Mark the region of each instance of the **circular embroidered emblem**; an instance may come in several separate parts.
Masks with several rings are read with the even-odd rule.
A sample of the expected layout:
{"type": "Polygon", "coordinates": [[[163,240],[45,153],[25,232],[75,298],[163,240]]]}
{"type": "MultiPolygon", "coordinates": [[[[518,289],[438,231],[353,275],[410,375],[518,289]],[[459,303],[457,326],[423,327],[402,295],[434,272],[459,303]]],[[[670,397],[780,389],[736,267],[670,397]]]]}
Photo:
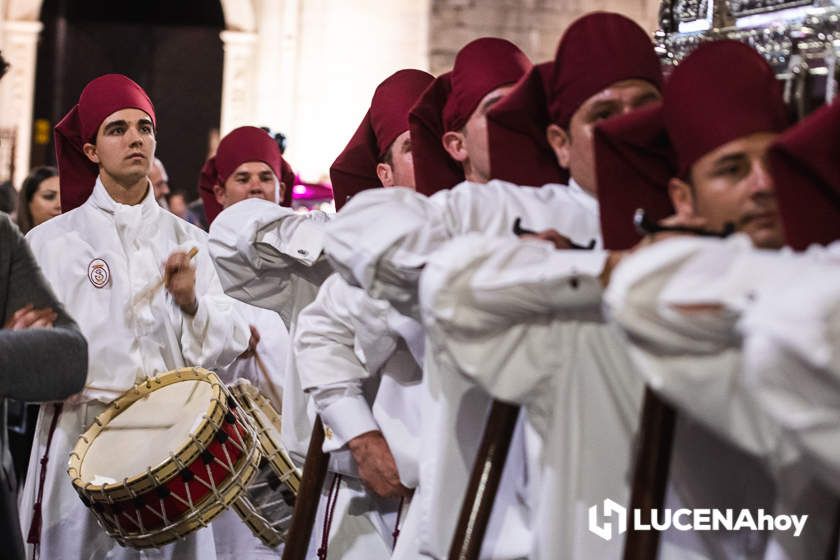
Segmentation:
{"type": "Polygon", "coordinates": [[[90,262],[88,269],[88,278],[95,288],[104,288],[110,281],[111,277],[110,270],[107,263],[102,258],[96,258],[90,262]]]}

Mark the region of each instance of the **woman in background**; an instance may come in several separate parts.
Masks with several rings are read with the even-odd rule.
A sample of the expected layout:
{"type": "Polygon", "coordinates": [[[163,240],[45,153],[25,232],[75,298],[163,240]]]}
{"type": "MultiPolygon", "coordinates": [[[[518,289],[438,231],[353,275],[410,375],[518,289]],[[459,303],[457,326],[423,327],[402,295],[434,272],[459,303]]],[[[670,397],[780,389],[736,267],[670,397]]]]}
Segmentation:
{"type": "Polygon", "coordinates": [[[29,230],[61,213],[59,178],[57,169],[49,166],[40,166],[32,169],[24,181],[19,192],[18,213],[18,225],[22,234],[27,234],[29,230]]]}

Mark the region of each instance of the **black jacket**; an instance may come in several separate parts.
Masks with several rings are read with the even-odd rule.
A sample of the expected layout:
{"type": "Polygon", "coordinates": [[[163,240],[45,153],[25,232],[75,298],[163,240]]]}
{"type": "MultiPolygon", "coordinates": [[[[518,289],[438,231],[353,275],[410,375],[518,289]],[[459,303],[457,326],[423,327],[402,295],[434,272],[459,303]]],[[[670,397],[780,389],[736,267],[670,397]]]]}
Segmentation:
{"type": "Polygon", "coordinates": [[[40,270],[23,236],[5,214],[0,213],[0,327],[4,325],[17,310],[31,303],[37,308],[50,307],[59,315],[52,329],[33,328],[15,331],[0,328],[0,437],[0,540],[3,544],[2,558],[23,558],[23,545],[16,507],[16,491],[11,460],[8,450],[4,398],[8,397],[28,401],[62,400],[84,388],[87,371],[87,343],[77,326],[58,301],[40,270]]]}

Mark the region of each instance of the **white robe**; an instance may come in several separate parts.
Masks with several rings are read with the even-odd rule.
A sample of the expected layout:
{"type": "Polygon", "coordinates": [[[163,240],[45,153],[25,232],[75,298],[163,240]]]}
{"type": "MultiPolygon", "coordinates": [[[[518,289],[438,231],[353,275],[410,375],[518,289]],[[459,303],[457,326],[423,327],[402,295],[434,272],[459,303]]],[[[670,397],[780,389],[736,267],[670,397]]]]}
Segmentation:
{"type": "MultiPolygon", "coordinates": [[[[393,454],[402,484],[410,488],[416,487],[418,474],[419,433],[421,428],[419,401],[422,397],[421,372],[418,361],[422,356],[423,337],[420,325],[396,312],[387,302],[372,299],[360,289],[349,286],[340,276],[333,274],[322,286],[315,301],[301,312],[294,344],[303,389],[310,393],[325,425],[324,452],[346,450],[347,442],[361,434],[376,430],[381,431],[393,454]]],[[[336,511],[336,517],[362,514],[366,500],[372,524],[378,531],[380,541],[358,549],[366,554],[360,558],[390,557],[397,518],[398,499],[382,499],[365,490],[357,499],[353,511],[336,511]]],[[[338,492],[346,492],[352,489],[343,487],[338,492]]]]}
{"type": "Polygon", "coordinates": [[[685,237],[662,241],[629,257],[614,271],[606,299],[616,323],[627,333],[635,368],[653,388],[681,410],[671,468],[671,494],[684,507],[765,509],[780,514],[809,514],[803,535],[797,538],[790,532],[755,532],[747,530],[714,533],[669,531],[663,536],[662,554],[675,547],[696,558],[809,558],[824,555],[835,500],[799,463],[798,453],[777,424],[761,409],[751,392],[745,389],[738,319],[758,301],[775,298],[776,287],[796,281],[797,276],[808,273],[806,259],[785,253],[755,250],[747,236],[735,235],[726,241],[685,237]],[[778,266],[785,258],[797,261],[793,267],[778,266]]]}
{"type": "Polygon", "coordinates": [[[267,397],[279,412],[282,408],[282,394],[286,376],[285,371],[291,349],[291,342],[288,330],[277,312],[243,303],[241,310],[248,325],[256,327],[260,337],[255,354],[246,358],[238,358],[226,368],[218,372],[224,383],[231,383],[238,379],[246,379],[267,397]],[[257,356],[265,367],[265,372],[261,371],[257,356]]]}
{"type": "MultiPolygon", "coordinates": [[[[293,339],[296,328],[298,313],[314,299],[322,282],[333,272],[322,254],[323,225],[329,217],[319,211],[302,214],[261,199],[248,199],[231,206],[220,213],[211,226],[209,234],[210,251],[225,293],[241,301],[279,313],[293,339]]],[[[288,451],[301,465],[305,457],[315,414],[300,386],[293,353],[289,353],[284,374],[282,441],[288,451]]]]}
{"type": "Polygon", "coordinates": [[[324,447],[324,452],[332,452],[345,447],[348,441],[371,430],[381,430],[392,449],[402,483],[411,489],[417,486],[417,461],[420,425],[419,408],[421,372],[418,362],[423,356],[423,334],[418,323],[399,314],[386,302],[370,298],[361,289],[350,286],[338,275],[334,274],[323,285],[315,301],[300,314],[298,328],[294,342],[303,389],[312,394],[328,432],[324,447]]]}
{"type": "Polygon", "coordinates": [[[622,557],[623,538],[606,541],[588,531],[588,509],[609,499],[627,507],[634,445],[643,388],[642,381],[631,372],[623,341],[601,316],[601,288],[599,278],[607,256],[603,251],[557,251],[552,244],[543,241],[494,238],[473,234],[454,239],[431,256],[421,278],[421,304],[431,352],[445,357],[458,370],[497,398],[523,405],[543,441],[541,468],[533,494],[534,559],[617,559],[622,557]]]}
{"type": "MultiPolygon", "coordinates": [[[[89,367],[85,390],[66,400],[50,448],[42,508],[41,557],[50,559],[111,558],[216,558],[212,526],[189,535],[186,539],[145,553],[121,547],[98,526],[92,513],[83,505],[66,474],[67,458],[78,438],[105,405],[145,377],[192,364],[211,369],[228,364],[246,348],[249,334],[236,302],[223,294],[210,259],[204,232],[158,207],[150,191],[138,206],[116,204],[98,180],[92,194],[82,206],[45,223],[30,231],[27,239],[47,279],[88,340],[89,367]],[[136,296],[160,280],[164,261],[175,250],[187,251],[194,246],[200,250],[194,260],[198,309],[194,318],[183,314],[165,289],[159,288],[152,297],[136,300],[136,296]],[[93,259],[100,259],[107,264],[108,278],[92,274],[93,259]]],[[[45,403],[40,411],[27,478],[21,501],[21,525],[25,534],[29,530],[49,425],[53,415],[53,406],[45,403]]],[[[142,452],[143,442],[137,441],[138,452],[142,452]]],[[[28,545],[27,554],[31,555],[33,547],[28,545]]]]}
{"type": "MultiPolygon", "coordinates": [[[[350,283],[364,288],[372,297],[389,301],[400,313],[419,319],[418,280],[430,254],[451,238],[471,231],[511,237],[515,220],[521,218],[521,227],[537,231],[552,227],[562,232],[591,231],[574,242],[585,245],[598,236],[597,202],[577,186],[549,185],[541,188],[521,187],[495,180],[484,185],[467,183],[429,197],[399,188],[365,191],[350,200],[326,230],[325,248],[337,271],[350,283]]],[[[490,402],[489,396],[444,363],[427,346],[423,366],[424,383],[430,389],[421,414],[424,427],[421,437],[420,483],[413,500],[421,503],[418,513],[406,519],[406,530],[416,534],[420,554],[440,559],[447,556],[490,402]]],[[[537,457],[539,442],[526,422],[514,438],[484,545],[482,557],[517,558],[530,554],[527,457],[537,457]]]]}
{"type": "Polygon", "coordinates": [[[802,264],[802,258],[786,259],[778,264],[795,272],[795,278],[788,282],[780,282],[773,289],[772,297],[762,298],[749,308],[739,322],[738,327],[743,336],[743,384],[765,413],[777,423],[803,456],[803,464],[810,468],[836,491],[840,492],[840,457],[837,444],[840,433],[840,241],[827,248],[813,247],[803,257],[809,262],[802,264]]]}
{"type": "MultiPolygon", "coordinates": [[[[278,411],[282,410],[282,397],[285,378],[284,373],[290,351],[290,336],[278,313],[242,303],[240,308],[247,323],[256,327],[261,337],[256,350],[257,354],[246,358],[237,358],[233,363],[216,372],[225,384],[229,384],[238,379],[246,379],[266,397],[270,400],[278,411]],[[257,355],[267,370],[262,372],[257,360],[257,355]]],[[[220,556],[234,558],[276,558],[283,550],[282,544],[275,548],[268,547],[249,531],[241,531],[242,521],[237,512],[229,508],[214,520],[216,552],[220,556]]]]}
{"type": "MultiPolygon", "coordinates": [[[[295,339],[300,311],[314,300],[324,280],[333,272],[322,253],[323,226],[329,217],[321,212],[298,214],[291,210],[260,199],[249,199],[227,208],[217,216],[210,228],[210,250],[225,292],[242,301],[278,312],[289,327],[290,336],[295,339]]],[[[389,531],[372,512],[371,498],[357,479],[352,478],[355,472],[350,452],[345,449],[331,452],[329,470],[347,476],[339,492],[335,508],[335,518],[329,536],[330,557],[345,557],[368,558],[383,546],[380,535],[389,531]]],[[[287,363],[283,396],[283,417],[281,437],[292,458],[303,464],[316,412],[314,405],[301,387],[297,355],[291,352],[287,363]]],[[[321,498],[312,535],[308,557],[312,556],[320,543],[326,500],[321,498]]],[[[328,475],[322,497],[327,493],[332,477],[328,475]]]]}

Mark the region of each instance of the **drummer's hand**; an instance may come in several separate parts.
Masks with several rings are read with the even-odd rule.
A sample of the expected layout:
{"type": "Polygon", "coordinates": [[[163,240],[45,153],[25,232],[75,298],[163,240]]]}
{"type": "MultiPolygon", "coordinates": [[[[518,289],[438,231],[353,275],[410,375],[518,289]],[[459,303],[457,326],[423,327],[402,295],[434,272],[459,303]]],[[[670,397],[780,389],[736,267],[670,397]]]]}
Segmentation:
{"type": "Polygon", "coordinates": [[[572,248],[571,240],[564,236],[554,229],[548,229],[540,232],[524,234],[519,236],[520,239],[537,239],[552,242],[558,250],[566,250],[572,248]]]}
{"type": "Polygon", "coordinates": [[[248,348],[238,357],[242,359],[247,359],[255,355],[257,347],[260,341],[260,333],[254,325],[249,325],[251,335],[249,341],[248,348]]]}
{"type": "Polygon", "coordinates": [[[411,491],[401,484],[393,456],[381,432],[377,431],[371,431],[356,437],[348,442],[348,446],[358,467],[359,477],[368,488],[381,497],[407,497],[411,495],[411,491]]]}
{"type": "Polygon", "coordinates": [[[196,299],[195,288],[196,273],[194,268],[190,265],[188,253],[179,251],[171,253],[164,266],[165,287],[173,297],[177,305],[188,315],[194,315],[199,307],[196,299]]]}
{"type": "Polygon", "coordinates": [[[3,328],[14,330],[21,330],[29,328],[51,328],[57,318],[57,314],[53,309],[48,307],[39,309],[35,309],[32,304],[28,304],[15,312],[6,322],[3,328]]]}

